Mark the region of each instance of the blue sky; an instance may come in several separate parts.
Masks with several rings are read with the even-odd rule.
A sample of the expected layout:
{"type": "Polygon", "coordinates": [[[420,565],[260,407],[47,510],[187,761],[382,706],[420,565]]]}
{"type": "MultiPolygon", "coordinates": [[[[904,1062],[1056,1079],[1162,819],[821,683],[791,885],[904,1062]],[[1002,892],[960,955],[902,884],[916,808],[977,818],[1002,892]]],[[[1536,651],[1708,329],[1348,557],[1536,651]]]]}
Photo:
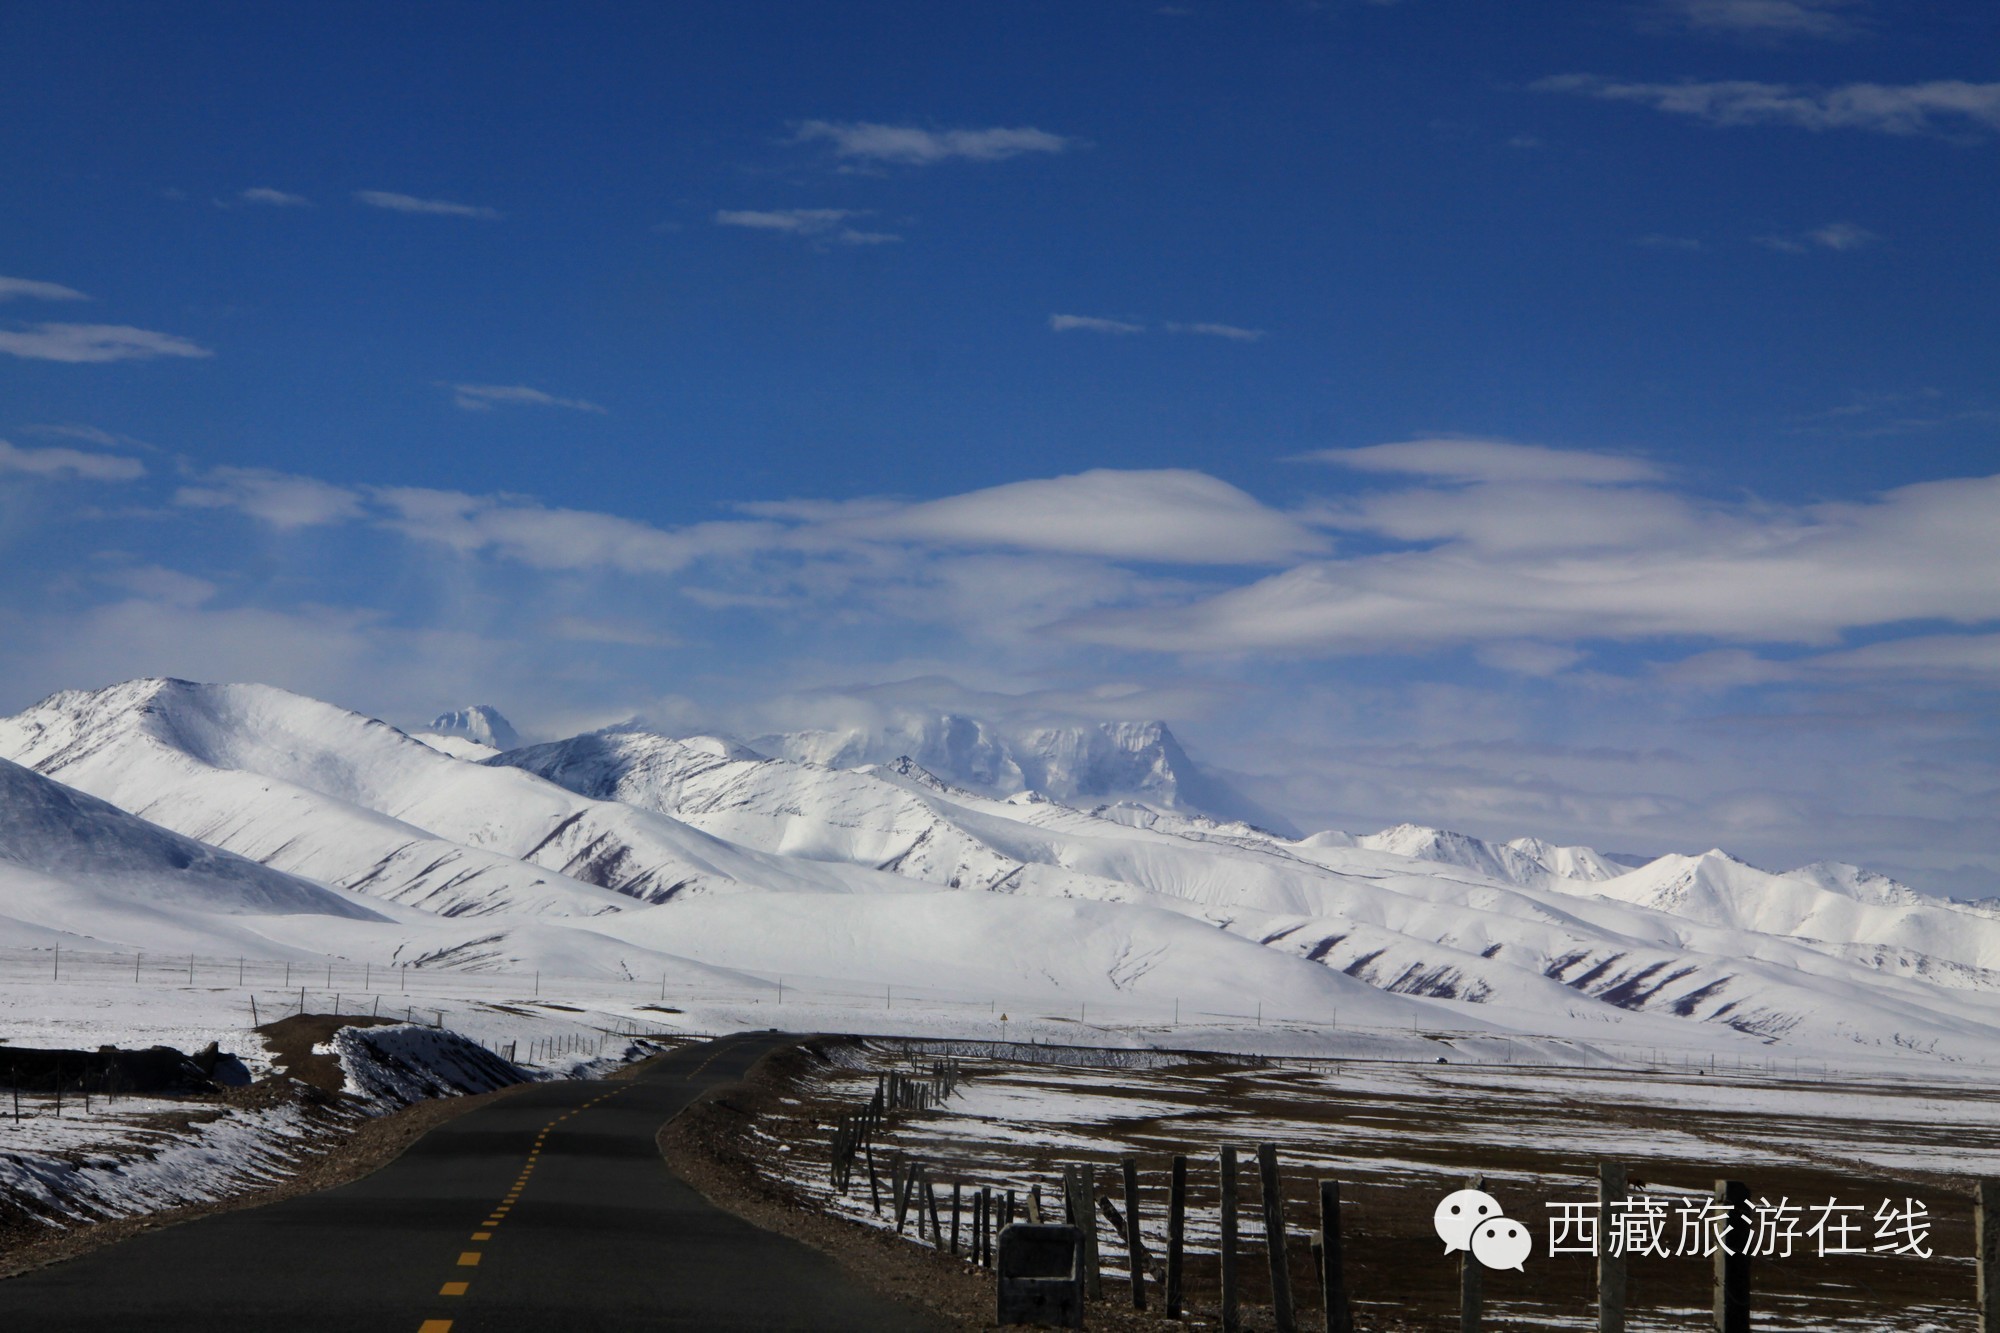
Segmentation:
{"type": "Polygon", "coordinates": [[[1635,0],[1631,3],[1102,3],[333,6],[11,4],[0,18],[0,708],[137,674],[270,680],[405,722],[479,698],[545,734],[642,712],[670,725],[778,726],[912,703],[1049,717],[1166,716],[1196,749],[1305,826],[1414,819],[1647,850],[1722,845],[1767,862],[1837,855],[1957,892],[1999,892],[2000,524],[2000,14],[1982,2],[1895,6],[1869,0],[1635,0]]]}

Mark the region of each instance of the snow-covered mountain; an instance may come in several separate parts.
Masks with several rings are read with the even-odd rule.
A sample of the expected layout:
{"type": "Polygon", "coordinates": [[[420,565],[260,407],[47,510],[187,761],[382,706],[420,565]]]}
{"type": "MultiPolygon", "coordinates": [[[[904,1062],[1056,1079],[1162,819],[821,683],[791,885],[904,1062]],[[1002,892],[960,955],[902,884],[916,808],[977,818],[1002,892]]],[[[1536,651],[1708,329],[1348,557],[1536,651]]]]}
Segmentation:
{"type": "Polygon", "coordinates": [[[442,737],[457,737],[498,752],[516,748],[521,744],[521,738],[509,721],[495,707],[481,704],[447,712],[436,717],[425,730],[427,734],[442,737]]]}
{"type": "Polygon", "coordinates": [[[358,898],[279,871],[172,832],[13,763],[0,759],[0,926],[13,936],[58,942],[76,936],[79,927],[94,938],[168,948],[239,933],[243,923],[217,919],[281,916],[323,916],[349,921],[387,921],[358,898]],[[189,917],[204,923],[190,932],[189,917]]]}
{"type": "Polygon", "coordinates": [[[1080,731],[1037,748],[960,718],[904,740],[946,762],[941,773],[911,753],[870,762],[872,739],[669,737],[631,726],[464,760],[374,720],[276,689],[154,680],[56,696],[1,724],[0,943],[171,933],[177,949],[207,931],[230,949],[318,947],[447,967],[541,966],[611,974],[706,967],[811,973],[881,983],[1006,986],[1087,996],[1265,999],[1403,1025],[1426,1005],[1448,1004],[1450,1025],[1545,1031],[1619,1023],[1628,1015],[1771,1039],[2000,1054],[2000,911],[1934,898],[1858,868],[1824,863],[1774,875],[1715,851],[1628,867],[1593,850],[1520,838],[1498,843],[1421,825],[1293,838],[1186,809],[1181,758],[1164,729],[1080,731]],[[1051,776],[1103,787],[1075,805],[1046,795],[1051,776]],[[275,904],[249,927],[218,922],[237,901],[275,904]],[[1130,799],[1102,803],[1116,777],[1130,799]]]}
{"type": "Polygon", "coordinates": [[[1351,838],[1351,845],[1469,869],[1513,884],[1532,885],[1555,879],[1595,882],[1616,878],[1629,868],[1612,862],[1590,847],[1556,845],[1527,836],[1496,844],[1466,834],[1406,823],[1378,833],[1351,838]]]}
{"type": "Polygon", "coordinates": [[[452,758],[379,721],[269,687],[152,680],[53,697],[0,725],[0,754],[184,834],[300,875],[444,915],[508,912],[589,917],[683,894],[743,888],[839,892],[896,886],[897,880],[852,868],[768,856],[707,835],[669,817],[620,803],[591,801],[512,768],[490,768],[452,758]]]}
{"type": "Polygon", "coordinates": [[[878,726],[776,733],[751,739],[749,749],[770,756],[835,768],[884,765],[906,757],[949,783],[998,798],[1031,790],[1068,805],[1093,806],[1125,802],[1166,811],[1194,814],[1292,832],[1288,820],[1255,804],[1227,782],[1193,762],[1164,721],[1106,722],[1093,725],[1005,725],[951,712],[905,712],[878,726]]]}

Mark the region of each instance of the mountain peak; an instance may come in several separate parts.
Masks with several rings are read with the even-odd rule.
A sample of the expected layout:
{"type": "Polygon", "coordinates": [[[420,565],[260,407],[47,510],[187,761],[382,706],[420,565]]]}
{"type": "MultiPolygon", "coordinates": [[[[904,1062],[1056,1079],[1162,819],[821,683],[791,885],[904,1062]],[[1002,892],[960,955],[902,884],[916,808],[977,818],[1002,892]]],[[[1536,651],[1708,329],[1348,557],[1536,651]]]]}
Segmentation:
{"type": "Polygon", "coordinates": [[[1122,801],[1291,832],[1283,819],[1264,809],[1190,758],[1165,722],[1156,720],[1088,722],[1012,722],[983,719],[956,712],[907,709],[871,726],[789,732],[757,737],[750,744],[763,753],[832,768],[889,767],[907,760],[949,785],[1002,800],[1029,790],[1059,802],[1084,808],[1122,801]]]}
{"type": "Polygon", "coordinates": [[[441,714],[432,721],[426,730],[440,735],[460,737],[504,752],[521,746],[521,738],[509,721],[492,705],[478,704],[441,714]]]}

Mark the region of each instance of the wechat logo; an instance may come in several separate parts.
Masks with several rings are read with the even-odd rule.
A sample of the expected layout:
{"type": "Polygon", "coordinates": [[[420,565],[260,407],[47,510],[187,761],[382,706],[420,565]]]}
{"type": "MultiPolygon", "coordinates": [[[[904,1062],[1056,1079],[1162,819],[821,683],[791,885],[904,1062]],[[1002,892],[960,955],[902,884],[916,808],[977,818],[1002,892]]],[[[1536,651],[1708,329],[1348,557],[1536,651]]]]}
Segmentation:
{"type": "Polygon", "coordinates": [[[1446,1253],[1469,1252],[1485,1268],[1523,1270],[1524,1261],[1532,1252],[1532,1235],[1524,1225],[1506,1217],[1495,1197],[1481,1190],[1463,1189],[1444,1197],[1434,1212],[1434,1228],[1446,1247],[1446,1253]]]}

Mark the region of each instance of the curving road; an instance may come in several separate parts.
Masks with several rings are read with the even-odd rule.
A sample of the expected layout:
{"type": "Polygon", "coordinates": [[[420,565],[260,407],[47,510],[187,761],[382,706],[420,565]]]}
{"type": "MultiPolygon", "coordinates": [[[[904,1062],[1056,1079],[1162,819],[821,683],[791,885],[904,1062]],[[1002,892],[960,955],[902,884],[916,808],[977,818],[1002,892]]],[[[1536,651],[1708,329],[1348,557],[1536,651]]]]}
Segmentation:
{"type": "Polygon", "coordinates": [[[228,1213],[142,1236],[0,1284],[0,1326],[37,1331],[142,1328],[163,1333],[212,1333],[219,1328],[283,1329],[290,1333],[578,1333],[659,1329],[932,1331],[944,1327],[932,1317],[868,1291],[824,1254],[725,1214],[667,1171],[654,1145],[657,1129],[704,1090],[736,1080],[783,1037],[760,1035],[721,1039],[674,1053],[631,1081],[564,1082],[533,1087],[453,1120],[425,1135],[392,1164],[354,1183],[274,1205],[228,1213]]]}

